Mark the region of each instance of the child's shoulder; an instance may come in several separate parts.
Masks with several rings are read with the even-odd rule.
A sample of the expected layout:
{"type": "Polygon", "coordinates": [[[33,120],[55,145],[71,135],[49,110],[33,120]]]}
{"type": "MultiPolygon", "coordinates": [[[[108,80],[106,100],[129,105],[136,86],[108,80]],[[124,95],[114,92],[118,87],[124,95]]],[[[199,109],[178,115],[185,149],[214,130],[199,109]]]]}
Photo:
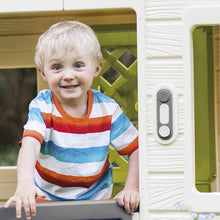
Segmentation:
{"type": "Polygon", "coordinates": [[[34,99],[33,101],[38,102],[42,102],[42,101],[47,103],[48,104],[53,103],[53,100],[52,91],[48,89],[44,89],[43,91],[42,89],[34,99]]]}
{"type": "Polygon", "coordinates": [[[117,102],[113,99],[102,93],[96,90],[92,89],[89,90],[93,93],[93,103],[112,103],[117,104],[117,102]]]}

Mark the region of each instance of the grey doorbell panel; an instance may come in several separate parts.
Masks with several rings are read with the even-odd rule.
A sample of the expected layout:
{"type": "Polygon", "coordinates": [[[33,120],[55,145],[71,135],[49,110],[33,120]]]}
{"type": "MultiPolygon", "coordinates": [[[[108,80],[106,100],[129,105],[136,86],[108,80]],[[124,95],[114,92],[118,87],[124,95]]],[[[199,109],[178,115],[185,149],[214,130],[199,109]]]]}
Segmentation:
{"type": "Polygon", "coordinates": [[[167,140],[171,138],[173,134],[173,113],[172,115],[173,109],[173,99],[171,91],[167,88],[163,88],[159,90],[158,89],[156,96],[156,101],[157,121],[157,135],[163,140],[167,140]]]}

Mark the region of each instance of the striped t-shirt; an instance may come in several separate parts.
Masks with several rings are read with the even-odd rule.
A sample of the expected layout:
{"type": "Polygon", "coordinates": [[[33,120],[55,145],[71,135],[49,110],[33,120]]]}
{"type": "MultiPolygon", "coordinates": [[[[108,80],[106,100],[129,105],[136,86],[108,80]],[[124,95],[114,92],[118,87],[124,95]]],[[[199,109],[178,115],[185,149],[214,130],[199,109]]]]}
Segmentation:
{"type": "Polygon", "coordinates": [[[55,94],[50,90],[43,90],[38,95],[30,104],[29,109],[28,120],[24,127],[23,137],[28,136],[36,138],[41,144],[40,154],[36,164],[34,175],[35,179],[35,184],[46,193],[47,199],[57,201],[61,200],[106,199],[110,198],[112,189],[112,169],[108,157],[108,148],[110,144],[113,147],[122,155],[131,154],[138,146],[138,134],[136,129],[122,111],[118,104],[112,99],[99,92],[92,90],[88,90],[88,111],[86,116],[82,118],[75,118],[67,114],[62,108],[55,94]]]}

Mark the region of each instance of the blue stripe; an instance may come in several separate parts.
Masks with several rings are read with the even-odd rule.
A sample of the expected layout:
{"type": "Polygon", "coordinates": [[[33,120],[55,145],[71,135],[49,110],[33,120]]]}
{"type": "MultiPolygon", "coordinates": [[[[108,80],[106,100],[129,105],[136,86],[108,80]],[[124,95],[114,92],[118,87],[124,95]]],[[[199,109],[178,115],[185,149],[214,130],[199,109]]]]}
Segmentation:
{"type": "Polygon", "coordinates": [[[112,99],[108,97],[102,93],[94,90],[90,90],[93,92],[93,103],[104,103],[102,102],[107,103],[116,103],[115,100],[112,99]]]}
{"type": "Polygon", "coordinates": [[[106,146],[93,147],[80,149],[76,148],[68,148],[62,147],[55,145],[53,141],[49,141],[47,142],[43,142],[41,148],[41,153],[45,155],[50,155],[57,159],[58,160],[63,162],[78,163],[101,162],[104,161],[108,152],[108,145],[106,146]]]}
{"type": "Polygon", "coordinates": [[[42,114],[40,109],[38,108],[31,108],[29,111],[28,116],[28,120],[30,121],[34,120],[32,121],[37,121],[43,124],[44,124],[44,122],[42,114]]]}
{"type": "Polygon", "coordinates": [[[74,200],[90,200],[92,196],[96,194],[98,192],[102,190],[110,187],[113,183],[112,172],[112,168],[109,168],[98,182],[98,184],[93,188],[85,193],[86,194],[81,195],[74,200]]]}
{"type": "Polygon", "coordinates": [[[113,124],[112,122],[110,136],[110,141],[112,141],[122,134],[124,132],[129,128],[131,122],[130,121],[124,113],[122,113],[114,122],[113,124]]]}
{"type": "Polygon", "coordinates": [[[53,101],[52,95],[52,91],[50,90],[44,90],[40,92],[34,100],[37,101],[43,101],[47,104],[51,104],[55,103],[53,101]]]}

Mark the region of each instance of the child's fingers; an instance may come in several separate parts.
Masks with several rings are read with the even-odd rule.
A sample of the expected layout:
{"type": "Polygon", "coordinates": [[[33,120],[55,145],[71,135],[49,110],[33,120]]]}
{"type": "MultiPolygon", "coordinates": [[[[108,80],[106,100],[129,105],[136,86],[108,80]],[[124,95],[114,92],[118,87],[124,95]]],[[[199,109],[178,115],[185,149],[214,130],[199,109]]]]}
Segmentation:
{"type": "Polygon", "coordinates": [[[130,214],[131,212],[131,203],[130,205],[131,198],[129,194],[125,194],[124,197],[124,206],[126,213],[130,214]]]}
{"type": "Polygon", "coordinates": [[[133,194],[125,193],[124,196],[124,206],[125,210],[128,214],[132,214],[137,210],[139,203],[139,194],[133,194]]]}
{"type": "Polygon", "coordinates": [[[131,196],[130,202],[129,206],[130,204],[130,214],[133,214],[135,210],[135,198],[132,198],[131,196]]]}
{"type": "Polygon", "coordinates": [[[124,196],[120,193],[118,194],[113,198],[116,199],[119,205],[123,207],[124,207],[125,203],[124,205],[124,196]]]}
{"type": "Polygon", "coordinates": [[[29,201],[26,197],[23,201],[23,206],[25,211],[26,217],[26,219],[31,219],[31,213],[29,201]]]}
{"type": "Polygon", "coordinates": [[[115,198],[120,206],[124,207],[125,211],[129,214],[133,214],[137,209],[139,205],[140,200],[139,197],[139,192],[133,191],[124,191],[124,190],[115,196],[115,198]]]}
{"type": "Polygon", "coordinates": [[[13,196],[9,198],[5,204],[4,207],[7,208],[13,203],[16,203],[16,216],[17,218],[21,218],[22,203],[22,201],[18,198],[14,196],[13,196]]]}
{"type": "Polygon", "coordinates": [[[139,201],[138,196],[133,196],[132,198],[131,196],[130,207],[130,213],[132,214],[137,210],[139,203],[139,201]]]}
{"type": "Polygon", "coordinates": [[[134,194],[133,200],[131,205],[132,209],[131,207],[133,213],[134,212],[138,209],[138,208],[140,201],[139,193],[138,192],[135,196],[134,194]]]}
{"type": "Polygon", "coordinates": [[[21,218],[22,216],[21,212],[22,206],[22,201],[19,199],[17,199],[16,202],[16,216],[17,218],[21,218]]]}
{"type": "Polygon", "coordinates": [[[31,216],[35,216],[36,214],[36,205],[35,196],[45,197],[46,196],[40,189],[36,187],[36,189],[35,193],[31,193],[30,192],[31,196],[24,196],[26,195],[21,196],[15,195],[9,198],[5,204],[4,207],[7,208],[13,203],[16,203],[16,216],[17,218],[21,218],[22,216],[22,205],[23,205],[26,216],[26,219],[31,219],[31,216]]]}
{"type": "Polygon", "coordinates": [[[6,202],[4,206],[6,208],[7,208],[14,202],[14,198],[12,197],[10,197],[6,202]]]}
{"type": "Polygon", "coordinates": [[[29,206],[32,217],[33,216],[37,215],[36,214],[36,204],[35,197],[30,197],[29,200],[29,206]]]}
{"type": "Polygon", "coordinates": [[[130,194],[123,191],[122,191],[114,198],[116,198],[119,205],[125,209],[126,213],[130,214],[131,212],[131,207],[130,194]]]}

